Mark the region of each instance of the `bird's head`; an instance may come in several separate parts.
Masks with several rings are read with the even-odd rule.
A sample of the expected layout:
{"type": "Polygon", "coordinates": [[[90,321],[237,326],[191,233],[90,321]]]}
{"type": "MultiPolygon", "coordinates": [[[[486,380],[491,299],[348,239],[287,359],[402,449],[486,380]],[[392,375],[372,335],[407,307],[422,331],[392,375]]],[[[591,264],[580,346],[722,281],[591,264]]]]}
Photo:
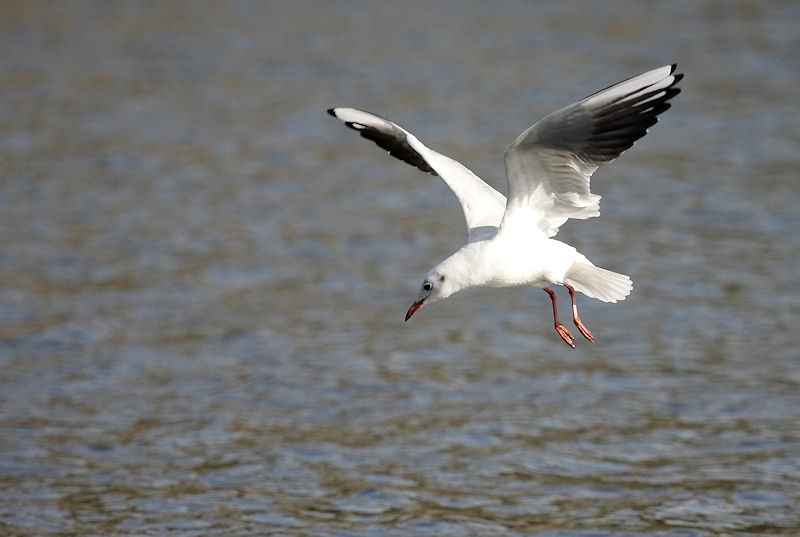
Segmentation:
{"type": "Polygon", "coordinates": [[[452,283],[452,279],[447,277],[442,271],[434,267],[426,276],[421,286],[416,299],[407,312],[404,320],[407,321],[424,305],[448,297],[458,290],[452,283]]]}

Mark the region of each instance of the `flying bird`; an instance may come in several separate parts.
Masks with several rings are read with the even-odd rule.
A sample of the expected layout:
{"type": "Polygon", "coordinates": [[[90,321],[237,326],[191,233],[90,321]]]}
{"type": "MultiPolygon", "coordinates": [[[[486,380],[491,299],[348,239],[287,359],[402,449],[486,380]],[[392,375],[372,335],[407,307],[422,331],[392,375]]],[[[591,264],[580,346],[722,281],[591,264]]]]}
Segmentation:
{"type": "Polygon", "coordinates": [[[646,134],[680,91],[676,86],[683,77],[672,64],[642,74],[611,86],[550,114],[523,132],[506,149],[504,155],[508,186],[507,199],[460,163],[427,147],[415,136],[396,124],[378,115],[352,108],[330,108],[329,113],[397,158],[443,179],[461,204],[468,230],[468,242],[453,254],[430,269],[425,276],[416,299],[406,313],[406,322],[425,304],[446,298],[459,291],[473,287],[537,286],[543,289],[551,298],[555,329],[566,344],[575,348],[575,337],[559,320],[556,295],[550,286],[565,286],[571,296],[573,322],[582,335],[591,343],[595,338],[579,317],[576,302],[576,291],[605,302],[624,300],[633,289],[630,277],[596,266],[573,247],[553,238],[568,218],[583,219],[599,216],[599,195],[590,192],[590,178],[600,165],[611,162],[646,134]]]}

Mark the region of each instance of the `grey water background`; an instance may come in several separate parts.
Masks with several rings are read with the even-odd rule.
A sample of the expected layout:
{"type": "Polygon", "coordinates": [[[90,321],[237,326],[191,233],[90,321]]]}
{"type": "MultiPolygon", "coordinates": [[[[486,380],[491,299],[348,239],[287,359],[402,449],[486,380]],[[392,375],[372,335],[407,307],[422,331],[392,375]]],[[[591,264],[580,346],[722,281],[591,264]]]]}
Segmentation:
{"type": "Polygon", "coordinates": [[[1,535],[290,535],[294,536],[445,535],[629,536],[800,535],[800,294],[800,139],[798,74],[800,3],[704,0],[654,4],[642,2],[255,2],[209,3],[3,2],[0,23],[0,531],[1,535]],[[646,138],[592,180],[604,216],[564,225],[560,235],[597,264],[633,276],[635,292],[619,305],[580,299],[581,313],[598,342],[567,349],[553,330],[548,297],[539,290],[473,290],[425,308],[406,325],[402,320],[425,271],[466,239],[460,209],[441,181],[389,157],[324,113],[329,106],[358,106],[392,118],[505,191],[502,150],[516,135],[546,113],[629,76],[676,60],[685,76],[682,93],[646,138]]]}

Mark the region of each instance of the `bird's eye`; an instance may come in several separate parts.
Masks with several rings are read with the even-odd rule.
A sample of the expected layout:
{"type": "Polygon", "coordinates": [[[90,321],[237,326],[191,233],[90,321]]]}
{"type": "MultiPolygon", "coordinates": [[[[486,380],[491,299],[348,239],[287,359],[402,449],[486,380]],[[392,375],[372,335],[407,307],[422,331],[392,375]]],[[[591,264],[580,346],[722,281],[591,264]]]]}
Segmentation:
{"type": "Polygon", "coordinates": [[[423,284],[422,288],[426,291],[430,291],[431,290],[433,286],[431,282],[426,280],[423,284]]]}

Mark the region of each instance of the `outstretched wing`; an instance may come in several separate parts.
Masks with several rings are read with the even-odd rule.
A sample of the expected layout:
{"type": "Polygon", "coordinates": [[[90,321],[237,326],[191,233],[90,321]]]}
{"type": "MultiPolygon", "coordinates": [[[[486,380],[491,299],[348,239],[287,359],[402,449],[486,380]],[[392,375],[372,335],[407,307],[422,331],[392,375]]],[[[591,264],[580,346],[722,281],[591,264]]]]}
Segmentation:
{"type": "Polygon", "coordinates": [[[331,108],[328,113],[342,121],[349,127],[359,132],[361,136],[371,140],[394,156],[424,171],[441,177],[450,188],[460,203],[465,217],[469,235],[469,243],[492,236],[499,225],[505,210],[505,197],[483,181],[460,163],[426,147],[413,135],[393,122],[371,113],[351,108],[331,108]]]}
{"type": "Polygon", "coordinates": [[[656,69],[606,88],[547,116],[524,132],[506,149],[505,159],[509,191],[507,206],[502,225],[534,225],[551,238],[568,218],[585,219],[599,215],[599,196],[590,192],[590,177],[599,166],[613,160],[647,133],[648,128],[656,123],[659,115],[670,107],[669,100],[679,93],[681,89],[673,87],[683,78],[683,74],[675,74],[676,64],[656,69]]]}

